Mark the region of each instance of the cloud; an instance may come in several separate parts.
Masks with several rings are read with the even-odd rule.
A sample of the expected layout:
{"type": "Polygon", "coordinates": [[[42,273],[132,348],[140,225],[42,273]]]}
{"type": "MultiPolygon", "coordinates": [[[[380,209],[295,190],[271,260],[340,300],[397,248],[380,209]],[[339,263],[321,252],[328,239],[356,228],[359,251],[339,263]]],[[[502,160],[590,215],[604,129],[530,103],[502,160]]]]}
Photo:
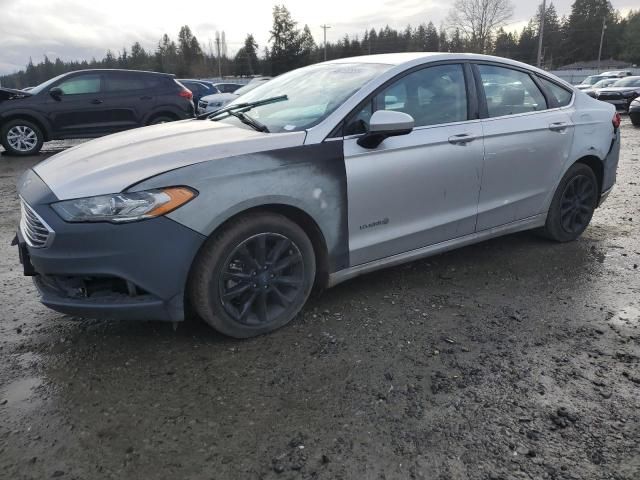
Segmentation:
{"type": "MultiPolygon", "coordinates": [[[[328,40],[335,41],[347,35],[354,37],[371,28],[381,29],[387,24],[396,29],[431,21],[438,27],[444,22],[454,0],[325,0],[314,2],[307,0],[243,0],[239,2],[212,2],[208,0],[192,0],[187,4],[171,4],[148,0],[111,0],[107,2],[79,0],[0,0],[0,27],[2,46],[0,50],[0,74],[11,73],[24,67],[31,56],[36,63],[46,55],[53,59],[76,60],[102,58],[108,49],[115,52],[138,41],[146,48],[154,49],[163,33],[167,33],[175,39],[181,25],[188,24],[206,49],[218,30],[225,30],[229,53],[233,54],[242,44],[246,34],[253,33],[261,49],[268,44],[271,25],[271,10],[275,4],[284,3],[301,26],[308,24],[318,44],[322,42],[321,24],[329,23],[332,27],[327,33],[328,40]]],[[[533,16],[539,2],[535,0],[513,0],[516,8],[510,28],[521,25],[533,16]]],[[[554,0],[554,4],[561,15],[569,12],[573,0],[554,0]]],[[[636,5],[637,0],[613,0],[614,6],[624,11],[636,5]]]]}

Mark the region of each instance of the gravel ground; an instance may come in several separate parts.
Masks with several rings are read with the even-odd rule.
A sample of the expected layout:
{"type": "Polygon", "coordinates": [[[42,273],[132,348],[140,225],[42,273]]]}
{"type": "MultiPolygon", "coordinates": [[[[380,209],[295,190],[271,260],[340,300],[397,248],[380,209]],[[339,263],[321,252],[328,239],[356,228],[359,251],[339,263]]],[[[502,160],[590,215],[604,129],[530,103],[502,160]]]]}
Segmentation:
{"type": "Polygon", "coordinates": [[[15,248],[9,246],[19,216],[14,186],[20,173],[44,157],[22,160],[0,156],[0,305],[0,478],[125,479],[627,479],[640,479],[640,132],[625,119],[618,185],[579,242],[554,244],[524,232],[362,277],[317,296],[291,325],[271,335],[245,341],[225,339],[200,324],[181,324],[175,332],[170,324],[79,321],[42,308],[30,281],[21,275],[15,248]]]}

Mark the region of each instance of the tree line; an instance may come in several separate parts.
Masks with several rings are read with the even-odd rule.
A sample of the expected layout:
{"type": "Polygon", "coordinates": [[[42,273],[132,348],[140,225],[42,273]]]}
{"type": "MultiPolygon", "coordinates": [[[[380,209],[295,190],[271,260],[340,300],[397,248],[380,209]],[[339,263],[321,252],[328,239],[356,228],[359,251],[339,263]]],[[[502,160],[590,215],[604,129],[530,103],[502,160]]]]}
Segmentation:
{"type": "Polygon", "coordinates": [[[252,33],[247,35],[241,48],[232,56],[228,56],[224,33],[217,34],[215,44],[203,45],[187,25],[181,27],[176,41],[165,33],[154,49],[146,49],[138,42],[118,52],[107,51],[104,58],[79,61],[50,60],[46,55],[41,62],[35,63],[30,59],[24,70],[0,77],[0,83],[6,87],[22,88],[40,83],[57,75],[70,71],[91,68],[115,68],[149,70],[172,73],[180,77],[204,78],[221,76],[277,75],[292,69],[322,61],[326,56],[328,60],[360,55],[413,51],[468,52],[492,54],[534,64],[537,60],[538,42],[541,18],[544,14],[543,66],[549,69],[575,62],[597,59],[603,25],[605,29],[602,58],[614,58],[640,64],[640,10],[621,15],[608,0],[575,0],[568,16],[559,16],[553,4],[549,3],[543,14],[541,4],[536,14],[520,32],[509,31],[506,27],[513,10],[510,0],[456,0],[446,22],[437,27],[430,21],[398,30],[386,26],[377,30],[373,28],[352,36],[347,35],[326,45],[315,41],[307,24],[300,28],[284,5],[275,6],[269,42],[261,51],[252,33]]]}

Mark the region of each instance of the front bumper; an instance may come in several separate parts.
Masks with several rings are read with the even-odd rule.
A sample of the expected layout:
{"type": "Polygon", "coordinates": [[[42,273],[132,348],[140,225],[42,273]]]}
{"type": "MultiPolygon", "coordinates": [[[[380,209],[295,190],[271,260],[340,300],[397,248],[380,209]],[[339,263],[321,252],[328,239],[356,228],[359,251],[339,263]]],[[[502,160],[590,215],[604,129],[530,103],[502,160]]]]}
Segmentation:
{"type": "Polygon", "coordinates": [[[43,304],[57,311],[77,316],[115,319],[180,321],[184,319],[184,294],[190,266],[205,237],[182,225],[165,217],[124,224],[98,223],[66,223],[49,206],[56,198],[46,185],[33,171],[29,171],[19,190],[20,196],[55,231],[55,238],[47,248],[33,248],[26,244],[22,232],[18,231],[18,241],[25,274],[32,274],[43,304]]]}

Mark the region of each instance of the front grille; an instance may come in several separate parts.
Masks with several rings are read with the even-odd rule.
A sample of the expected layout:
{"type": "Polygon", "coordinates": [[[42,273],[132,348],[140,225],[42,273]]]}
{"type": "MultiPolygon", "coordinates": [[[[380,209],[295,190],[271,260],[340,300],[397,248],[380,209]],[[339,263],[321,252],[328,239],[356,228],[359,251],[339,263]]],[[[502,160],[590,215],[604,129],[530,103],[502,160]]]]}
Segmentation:
{"type": "Polygon", "coordinates": [[[25,202],[21,198],[21,209],[20,230],[24,239],[29,246],[35,248],[44,248],[50,245],[51,241],[53,240],[54,232],[38,214],[25,202]]]}

